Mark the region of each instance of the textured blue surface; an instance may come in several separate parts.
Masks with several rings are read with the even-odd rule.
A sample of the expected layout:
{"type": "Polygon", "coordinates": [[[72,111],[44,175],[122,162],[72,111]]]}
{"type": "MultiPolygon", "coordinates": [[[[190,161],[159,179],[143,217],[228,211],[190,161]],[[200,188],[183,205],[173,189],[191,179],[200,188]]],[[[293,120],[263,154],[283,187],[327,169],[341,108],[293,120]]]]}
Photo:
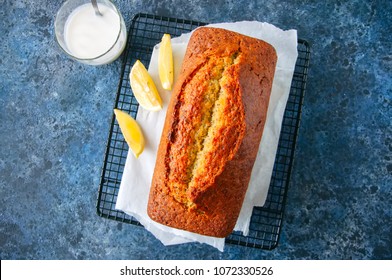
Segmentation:
{"type": "Polygon", "coordinates": [[[392,259],[392,143],[391,128],[392,72],[391,1],[258,1],[157,1],[115,1],[127,21],[140,12],[211,22],[254,20],[270,22],[283,29],[297,28],[299,37],[308,40],[312,46],[311,63],[291,184],[289,189],[283,229],[278,247],[270,251],[227,245],[223,253],[205,245],[193,244],[165,247],[143,228],[111,221],[97,216],[95,209],[100,173],[121,65],[120,60],[105,66],[95,67],[82,65],[67,58],[55,43],[53,27],[54,16],[63,1],[1,1],[0,48],[0,190],[0,259],[392,259]]]}

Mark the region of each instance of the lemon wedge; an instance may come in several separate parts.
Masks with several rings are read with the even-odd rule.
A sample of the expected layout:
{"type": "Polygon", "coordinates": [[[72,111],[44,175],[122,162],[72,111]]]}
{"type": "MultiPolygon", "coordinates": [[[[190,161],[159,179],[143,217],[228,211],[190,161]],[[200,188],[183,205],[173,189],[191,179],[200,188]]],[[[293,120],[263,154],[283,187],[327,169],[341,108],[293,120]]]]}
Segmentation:
{"type": "Polygon", "coordinates": [[[144,137],[140,128],[140,127],[134,118],[133,118],[127,113],[123,111],[118,109],[114,109],[115,116],[125,140],[131,149],[137,159],[144,149],[145,143],[144,137]]]}
{"type": "Polygon", "coordinates": [[[158,58],[158,67],[159,75],[161,82],[163,88],[167,90],[171,90],[172,88],[174,76],[174,72],[173,55],[172,51],[171,38],[170,34],[164,34],[161,41],[158,58]]]}
{"type": "Polygon", "coordinates": [[[154,111],[158,111],[162,109],[162,101],[155,84],[147,70],[140,60],[137,60],[133,66],[129,75],[130,83],[134,95],[138,102],[140,106],[147,110],[154,111]]]}

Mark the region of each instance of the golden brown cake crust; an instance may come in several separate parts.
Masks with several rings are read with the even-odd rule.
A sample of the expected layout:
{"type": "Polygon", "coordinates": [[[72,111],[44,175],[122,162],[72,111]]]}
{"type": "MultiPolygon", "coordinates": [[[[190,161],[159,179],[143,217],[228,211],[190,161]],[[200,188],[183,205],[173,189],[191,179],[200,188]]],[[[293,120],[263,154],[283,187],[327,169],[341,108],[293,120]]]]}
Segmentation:
{"type": "Polygon", "coordinates": [[[217,28],[203,27],[194,31],[189,42],[179,77],[174,87],[165,122],[158,151],[156,164],[152,181],[148,206],[148,213],[151,219],[168,226],[210,236],[225,237],[232,232],[240,211],[248,185],[264,127],[277,57],[274,48],[265,42],[233,32],[217,28]]]}

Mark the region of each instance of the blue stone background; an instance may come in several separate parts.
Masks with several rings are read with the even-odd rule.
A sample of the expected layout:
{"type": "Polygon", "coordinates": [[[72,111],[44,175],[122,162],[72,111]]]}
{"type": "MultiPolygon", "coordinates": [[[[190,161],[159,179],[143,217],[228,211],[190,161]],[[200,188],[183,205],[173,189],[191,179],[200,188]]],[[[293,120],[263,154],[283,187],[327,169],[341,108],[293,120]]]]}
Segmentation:
{"type": "Polygon", "coordinates": [[[283,29],[297,29],[299,37],[308,40],[312,47],[311,63],[291,184],[288,193],[284,222],[278,247],[271,251],[228,245],[223,253],[206,245],[192,244],[165,247],[143,228],[108,220],[97,216],[95,208],[103,157],[121,66],[121,59],[109,65],[97,67],[82,65],[67,58],[55,43],[53,25],[55,15],[63,1],[37,1],[2,0],[0,11],[0,179],[0,259],[392,259],[392,166],[391,105],[392,93],[391,70],[392,66],[391,1],[258,1],[254,0],[200,1],[154,0],[115,1],[128,23],[139,12],[210,22],[253,20],[269,22],[283,29]]]}

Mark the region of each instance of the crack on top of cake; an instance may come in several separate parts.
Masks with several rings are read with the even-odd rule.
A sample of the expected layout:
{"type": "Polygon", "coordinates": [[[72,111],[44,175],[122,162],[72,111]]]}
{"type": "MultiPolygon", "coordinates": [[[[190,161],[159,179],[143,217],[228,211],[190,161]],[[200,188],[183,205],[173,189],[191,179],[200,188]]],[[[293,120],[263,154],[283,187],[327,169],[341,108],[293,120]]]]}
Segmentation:
{"type": "MultiPolygon", "coordinates": [[[[221,86],[222,82],[225,78],[226,71],[236,63],[240,53],[238,51],[229,56],[221,57],[210,57],[201,66],[196,69],[187,80],[186,84],[181,90],[178,101],[175,107],[175,112],[177,121],[173,126],[175,135],[171,134],[169,147],[176,152],[176,158],[171,158],[167,164],[168,170],[168,187],[173,198],[188,208],[192,208],[196,206],[188,192],[189,185],[195,176],[200,165],[201,158],[203,154],[205,141],[207,136],[212,137],[211,122],[214,117],[214,113],[219,112],[216,107],[219,106],[219,100],[223,90],[221,86]],[[187,87],[194,82],[199,86],[195,88],[200,92],[189,91],[187,87]],[[182,137],[179,137],[178,133],[183,133],[182,137]],[[201,101],[199,105],[197,101],[201,101]]],[[[221,166],[213,176],[217,176],[223,171],[221,166]]],[[[169,150],[168,154],[174,157],[169,150]]]]}

